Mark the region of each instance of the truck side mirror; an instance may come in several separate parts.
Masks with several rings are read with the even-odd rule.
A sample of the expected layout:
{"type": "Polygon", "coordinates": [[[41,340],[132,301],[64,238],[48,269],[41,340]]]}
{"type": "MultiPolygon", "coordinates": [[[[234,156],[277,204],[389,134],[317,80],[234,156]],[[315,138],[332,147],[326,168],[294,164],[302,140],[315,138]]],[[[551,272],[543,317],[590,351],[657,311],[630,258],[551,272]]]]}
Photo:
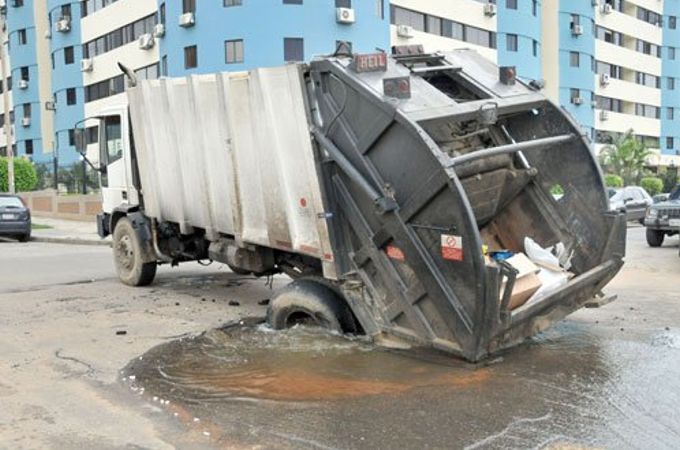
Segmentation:
{"type": "Polygon", "coordinates": [[[85,129],[81,128],[75,128],[74,131],[75,148],[79,153],[84,154],[86,150],[86,146],[87,146],[85,129]]]}

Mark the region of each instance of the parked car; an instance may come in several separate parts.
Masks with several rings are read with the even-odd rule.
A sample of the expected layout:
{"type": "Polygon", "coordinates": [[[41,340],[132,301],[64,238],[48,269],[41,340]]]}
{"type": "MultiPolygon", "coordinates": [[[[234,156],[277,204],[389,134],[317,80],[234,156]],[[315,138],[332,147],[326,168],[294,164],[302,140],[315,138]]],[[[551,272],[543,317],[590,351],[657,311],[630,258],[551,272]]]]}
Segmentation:
{"type": "Polygon", "coordinates": [[[26,242],[30,239],[31,233],[31,216],[30,211],[23,202],[21,198],[15,195],[0,194],[0,236],[8,236],[16,238],[22,242],[26,242]]]}
{"type": "Polygon", "coordinates": [[[647,209],[654,203],[652,197],[642,188],[638,186],[628,186],[628,187],[617,189],[615,193],[610,196],[610,210],[625,212],[628,221],[637,221],[643,223],[647,209]]]}
{"type": "Polygon", "coordinates": [[[669,196],[668,200],[654,204],[647,210],[644,222],[646,229],[646,237],[648,244],[652,247],[658,247],[662,245],[666,236],[672,236],[680,232],[680,185],[678,185],[669,196]]]}

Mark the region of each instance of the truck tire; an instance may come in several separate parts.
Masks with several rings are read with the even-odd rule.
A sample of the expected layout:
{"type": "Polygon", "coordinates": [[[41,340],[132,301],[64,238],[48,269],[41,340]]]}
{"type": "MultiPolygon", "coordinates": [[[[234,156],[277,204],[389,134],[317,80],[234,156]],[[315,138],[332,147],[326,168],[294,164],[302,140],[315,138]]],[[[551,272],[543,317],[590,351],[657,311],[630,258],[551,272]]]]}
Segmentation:
{"type": "Polygon", "coordinates": [[[115,265],[119,277],[122,282],[130,286],[145,286],[150,284],[155,277],[157,266],[157,262],[148,262],[146,263],[142,261],[142,244],[130,221],[126,216],[117,221],[113,234],[113,248],[115,265]]]}
{"type": "Polygon", "coordinates": [[[296,325],[305,325],[322,327],[338,333],[349,332],[355,332],[354,318],[348,307],[338,294],[328,287],[318,282],[308,279],[300,279],[294,281],[282,289],[275,293],[268,308],[267,321],[272,328],[278,330],[290,328],[296,325]]]}
{"type": "Polygon", "coordinates": [[[663,231],[655,230],[647,228],[646,233],[646,238],[647,242],[650,247],[660,247],[663,243],[665,237],[665,233],[663,231]]]}

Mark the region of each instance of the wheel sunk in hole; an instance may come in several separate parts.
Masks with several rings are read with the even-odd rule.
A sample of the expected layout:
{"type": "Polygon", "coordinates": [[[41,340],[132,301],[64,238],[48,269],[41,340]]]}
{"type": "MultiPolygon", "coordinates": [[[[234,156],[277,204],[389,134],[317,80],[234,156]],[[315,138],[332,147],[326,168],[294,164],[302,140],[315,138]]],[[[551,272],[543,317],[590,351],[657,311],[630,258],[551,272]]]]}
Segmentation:
{"type": "Polygon", "coordinates": [[[294,281],[275,293],[268,307],[267,320],[271,327],[279,330],[293,327],[297,325],[312,326],[319,326],[336,332],[356,334],[361,330],[350,309],[339,293],[325,283],[313,279],[303,278],[294,281]]]}

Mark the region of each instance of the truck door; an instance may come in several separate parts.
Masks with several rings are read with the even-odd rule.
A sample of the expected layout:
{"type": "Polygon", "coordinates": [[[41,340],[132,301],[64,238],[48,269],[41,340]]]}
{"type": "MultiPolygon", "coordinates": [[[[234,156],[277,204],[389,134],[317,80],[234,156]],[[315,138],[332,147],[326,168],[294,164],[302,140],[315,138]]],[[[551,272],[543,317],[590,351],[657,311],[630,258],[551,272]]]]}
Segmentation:
{"type": "Polygon", "coordinates": [[[118,206],[131,204],[138,205],[137,192],[132,183],[132,176],[130,150],[128,135],[128,123],[121,114],[115,114],[101,117],[100,136],[100,161],[105,169],[102,174],[101,184],[102,188],[103,208],[104,212],[111,212],[118,206]]]}

